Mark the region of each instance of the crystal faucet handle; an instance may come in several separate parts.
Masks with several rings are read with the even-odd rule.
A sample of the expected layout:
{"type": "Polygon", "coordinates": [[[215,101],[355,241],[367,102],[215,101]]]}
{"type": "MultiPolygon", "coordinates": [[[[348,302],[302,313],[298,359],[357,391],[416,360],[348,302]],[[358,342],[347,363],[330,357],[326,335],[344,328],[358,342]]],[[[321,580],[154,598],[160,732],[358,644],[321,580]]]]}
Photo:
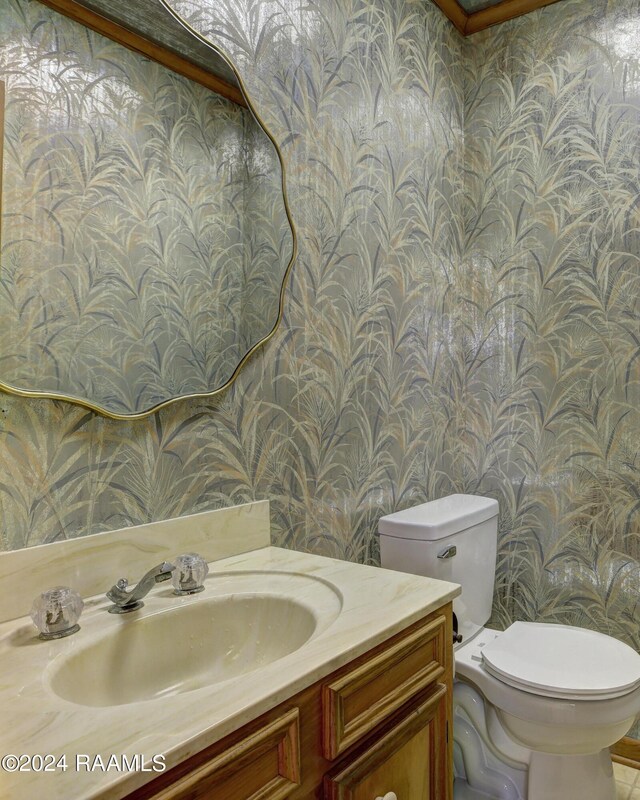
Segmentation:
{"type": "Polygon", "coordinates": [[[209,571],[208,565],[205,559],[197,553],[188,553],[179,556],[174,560],[175,569],[172,575],[172,583],[176,594],[180,595],[191,594],[204,590],[203,582],[209,571]]]}
{"type": "Polygon", "coordinates": [[[80,629],[78,623],[84,604],[79,594],[69,587],[59,586],[50,589],[42,593],[34,601],[30,614],[32,620],[40,632],[39,638],[46,640],[60,638],[73,634],[80,629]]]}

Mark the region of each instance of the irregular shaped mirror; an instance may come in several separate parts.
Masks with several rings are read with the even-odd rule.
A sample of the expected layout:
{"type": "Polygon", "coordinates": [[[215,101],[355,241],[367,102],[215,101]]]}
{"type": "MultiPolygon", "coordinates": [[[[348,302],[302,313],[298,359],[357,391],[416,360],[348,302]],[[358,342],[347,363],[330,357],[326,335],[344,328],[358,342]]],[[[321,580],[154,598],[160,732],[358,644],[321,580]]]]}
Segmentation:
{"type": "MultiPolygon", "coordinates": [[[[281,156],[245,96],[245,105],[234,102],[34,1],[5,0],[0,11],[0,79],[5,83],[0,290],[0,388],[20,394],[68,399],[115,418],[138,418],[182,397],[213,394],[228,386],[252,351],[270,337],[281,317],[283,289],[295,252],[295,239],[286,202],[281,156]]],[[[192,36],[196,77],[208,55],[219,63],[225,59],[198,36],[187,32],[160,2],[153,0],[153,14],[170,41],[192,36]]],[[[64,3],[65,7],[91,7],[91,3],[64,3]]],[[[231,64],[225,68],[243,86],[231,64]]]]}

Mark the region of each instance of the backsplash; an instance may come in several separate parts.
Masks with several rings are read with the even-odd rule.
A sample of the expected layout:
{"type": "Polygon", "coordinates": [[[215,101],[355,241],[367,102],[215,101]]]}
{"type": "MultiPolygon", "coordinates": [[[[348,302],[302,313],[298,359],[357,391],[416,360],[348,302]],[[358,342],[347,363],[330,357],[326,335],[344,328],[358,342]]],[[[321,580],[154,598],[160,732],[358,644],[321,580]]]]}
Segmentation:
{"type": "Polygon", "coordinates": [[[127,577],[133,585],[154,565],[166,561],[174,563],[178,555],[195,552],[210,562],[271,545],[268,501],[258,502],[220,509],[106,532],[91,537],[80,537],[22,549],[0,552],[0,622],[28,615],[35,598],[55,584],[72,587],[84,599],[95,595],[103,602],[105,593],[121,577],[127,577]]]}
{"type": "Polygon", "coordinates": [[[495,496],[502,506],[495,623],[537,618],[594,627],[638,645],[638,413],[640,385],[637,318],[640,71],[633,43],[640,34],[638,0],[567,0],[464,41],[435,5],[413,0],[368,0],[217,3],[213,21],[206,0],[176,0],[174,7],[234,56],[252,97],[283,150],[301,253],[292,274],[282,327],[265,351],[252,359],[231,391],[218,401],[184,402],[145,421],[114,423],[60,403],[1,398],[0,494],[5,550],[265,498],[271,501],[273,543],[357,561],[377,562],[376,526],[381,514],[458,490],[495,496]]]}

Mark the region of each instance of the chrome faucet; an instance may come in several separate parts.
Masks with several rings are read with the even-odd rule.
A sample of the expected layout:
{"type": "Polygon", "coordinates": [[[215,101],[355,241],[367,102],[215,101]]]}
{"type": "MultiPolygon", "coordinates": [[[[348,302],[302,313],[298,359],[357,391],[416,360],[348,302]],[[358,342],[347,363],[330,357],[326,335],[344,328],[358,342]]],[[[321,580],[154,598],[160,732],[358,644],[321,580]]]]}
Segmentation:
{"type": "Polygon", "coordinates": [[[140,608],[144,605],[142,599],[156,583],[160,583],[170,579],[175,566],[168,562],[163,562],[147,572],[134,588],[129,588],[127,578],[121,578],[105,595],[115,604],[107,610],[111,613],[121,614],[130,612],[140,608]]]}

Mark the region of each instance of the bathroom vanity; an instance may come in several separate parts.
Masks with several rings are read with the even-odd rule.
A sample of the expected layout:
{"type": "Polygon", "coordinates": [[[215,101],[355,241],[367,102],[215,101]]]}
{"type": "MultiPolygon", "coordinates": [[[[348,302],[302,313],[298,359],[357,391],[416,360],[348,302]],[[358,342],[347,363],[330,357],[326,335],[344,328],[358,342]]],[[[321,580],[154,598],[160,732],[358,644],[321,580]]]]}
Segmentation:
{"type": "Polygon", "coordinates": [[[202,752],[128,796],[127,800],[193,800],[215,796],[229,800],[257,800],[261,798],[313,798],[367,800],[392,792],[406,800],[444,800],[450,797],[449,740],[452,664],[451,604],[446,605],[283,703],[212,747],[202,752]]]}
{"type": "Polygon", "coordinates": [[[5,609],[15,617],[0,624],[0,657],[5,677],[0,693],[5,722],[0,735],[1,753],[67,756],[67,770],[3,772],[0,776],[2,795],[9,800],[30,800],[41,795],[49,800],[174,800],[274,800],[278,798],[374,799],[394,792],[400,800],[449,800],[451,794],[452,600],[460,592],[457,585],[269,546],[268,503],[259,503],[0,555],[0,579],[5,609]],[[195,549],[211,564],[204,591],[191,596],[175,596],[170,588],[158,585],[144,597],[144,607],[124,616],[106,613],[110,604],[101,592],[125,571],[134,581],[156,563],[195,549]],[[73,585],[86,601],[78,632],[64,639],[41,642],[24,609],[24,590],[36,592],[55,584],[73,585]],[[91,757],[144,758],[145,769],[91,769],[73,763],[79,753],[91,757]],[[159,755],[166,770],[153,770],[159,755]]]}

